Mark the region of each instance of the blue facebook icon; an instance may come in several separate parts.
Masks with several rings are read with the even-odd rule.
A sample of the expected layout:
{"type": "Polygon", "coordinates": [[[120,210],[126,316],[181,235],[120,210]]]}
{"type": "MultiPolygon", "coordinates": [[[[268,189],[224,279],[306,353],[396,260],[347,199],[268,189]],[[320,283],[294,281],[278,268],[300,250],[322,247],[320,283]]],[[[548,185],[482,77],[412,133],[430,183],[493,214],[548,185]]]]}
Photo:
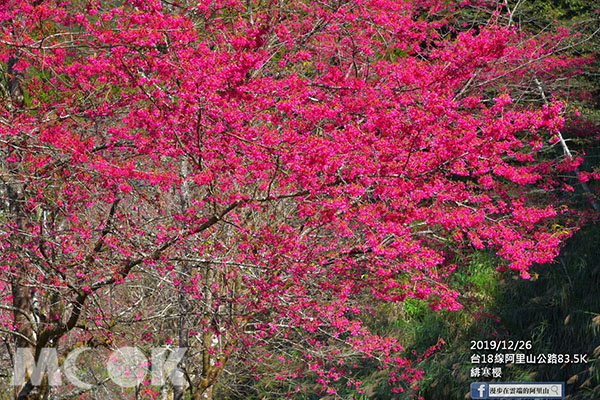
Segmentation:
{"type": "Polygon", "coordinates": [[[488,387],[487,383],[477,382],[473,382],[475,383],[471,383],[471,387],[470,394],[472,399],[487,399],[488,397],[488,387]]]}

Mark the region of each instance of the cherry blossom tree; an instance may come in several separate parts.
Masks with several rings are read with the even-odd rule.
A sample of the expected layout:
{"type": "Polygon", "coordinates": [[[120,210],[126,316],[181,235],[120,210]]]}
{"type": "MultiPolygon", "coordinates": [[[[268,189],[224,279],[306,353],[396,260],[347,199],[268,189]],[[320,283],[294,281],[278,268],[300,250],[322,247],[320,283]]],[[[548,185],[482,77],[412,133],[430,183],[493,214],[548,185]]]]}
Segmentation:
{"type": "MultiPolygon", "coordinates": [[[[1,331],[9,348],[32,347],[37,360],[44,347],[56,347],[62,355],[80,343],[171,345],[190,349],[183,367],[187,384],[174,390],[176,399],[188,390],[192,399],[206,398],[232,358],[243,361],[250,353],[256,362],[277,356],[283,364],[299,361],[306,367],[277,371],[277,379],[292,380],[309,370],[316,375],[321,391],[334,393],[338,380],[359,387],[344,362],[348,355],[371,357],[388,369],[393,390],[404,391],[420,377],[398,340],[373,334],[361,320],[372,304],[423,299],[434,309],[459,310],[456,289],[448,285],[454,252],[492,247],[506,262],[498,267],[512,269],[527,279],[530,265],[550,261],[578,224],[560,191],[567,187],[559,174],[575,170],[581,159],[548,157],[548,150],[561,138],[564,104],[548,94],[546,104],[533,105],[521,99],[523,83],[539,76],[570,76],[590,60],[563,56],[556,45],[570,38],[567,32],[531,36],[492,17],[487,24],[458,33],[450,22],[464,2],[422,0],[288,1],[284,0],[142,1],[41,1],[9,0],[0,5],[0,59],[4,74],[4,94],[0,109],[0,250],[1,331]],[[268,341],[281,343],[278,355],[265,350],[268,341]],[[324,351],[331,340],[349,351],[324,351]]],[[[16,398],[42,398],[51,388],[28,383],[16,389],[16,398]]],[[[147,385],[148,397],[160,390],[147,385]]]]}

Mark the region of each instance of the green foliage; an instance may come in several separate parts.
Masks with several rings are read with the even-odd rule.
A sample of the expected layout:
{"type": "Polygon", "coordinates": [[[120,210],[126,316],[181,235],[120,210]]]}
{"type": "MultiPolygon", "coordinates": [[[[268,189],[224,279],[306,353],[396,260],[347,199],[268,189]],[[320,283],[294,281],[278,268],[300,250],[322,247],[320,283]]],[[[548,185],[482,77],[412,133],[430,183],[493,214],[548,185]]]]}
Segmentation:
{"type": "MultiPolygon", "coordinates": [[[[448,344],[431,358],[423,362],[421,366],[425,371],[425,378],[421,384],[420,394],[426,399],[464,399],[471,381],[488,379],[469,377],[470,368],[471,340],[497,339],[502,340],[532,340],[532,354],[552,353],[561,354],[588,354],[589,364],[519,365],[502,366],[503,377],[497,381],[565,381],[569,400],[579,400],[597,398],[600,394],[599,354],[600,350],[600,267],[597,263],[600,258],[600,248],[596,245],[600,239],[600,225],[591,225],[575,235],[564,249],[558,261],[554,264],[535,267],[532,280],[522,280],[509,272],[501,273],[495,271],[488,254],[476,254],[472,258],[459,280],[461,284],[474,284],[470,290],[472,297],[478,299],[482,312],[479,319],[469,320],[466,309],[453,314],[441,315],[445,329],[438,330],[448,344]]],[[[431,323],[425,318],[422,323],[431,329],[431,323]]],[[[414,326],[415,331],[423,330],[424,326],[414,326]]],[[[474,311],[475,307],[468,305],[464,308],[474,311]]]]}
{"type": "MultiPolygon", "coordinates": [[[[587,227],[574,236],[564,249],[557,263],[537,267],[532,271],[533,279],[523,280],[512,272],[500,272],[496,270],[499,261],[492,252],[478,252],[462,260],[464,266],[456,273],[454,285],[461,290],[464,308],[456,312],[432,312],[422,300],[408,300],[399,309],[389,306],[381,310],[378,320],[373,322],[379,330],[396,335],[407,342],[407,350],[420,352],[436,343],[441,336],[447,343],[442,348],[418,366],[425,371],[424,379],[419,382],[418,394],[425,399],[464,399],[471,382],[490,379],[470,377],[472,340],[532,340],[532,354],[550,353],[563,354],[588,354],[590,362],[586,364],[544,365],[500,365],[504,376],[496,381],[565,381],[569,400],[581,400],[600,397],[600,378],[598,357],[600,350],[600,267],[597,263],[600,258],[600,226],[592,225],[587,227]]],[[[385,374],[365,364],[360,373],[367,389],[365,394],[346,392],[341,398],[368,399],[409,399],[409,395],[392,395],[387,386],[385,374]]]]}
{"type": "Polygon", "coordinates": [[[535,381],[566,381],[569,399],[589,399],[592,392],[595,397],[600,396],[600,381],[598,377],[598,344],[600,344],[600,317],[600,269],[597,263],[600,258],[600,249],[597,244],[600,238],[600,226],[594,225],[586,228],[575,235],[562,252],[558,262],[550,266],[539,267],[540,278],[531,282],[517,282],[509,286],[503,291],[498,303],[498,314],[508,330],[525,338],[528,333],[533,341],[533,348],[536,353],[578,354],[587,354],[591,361],[587,364],[545,365],[523,368],[535,377],[535,381]]]}

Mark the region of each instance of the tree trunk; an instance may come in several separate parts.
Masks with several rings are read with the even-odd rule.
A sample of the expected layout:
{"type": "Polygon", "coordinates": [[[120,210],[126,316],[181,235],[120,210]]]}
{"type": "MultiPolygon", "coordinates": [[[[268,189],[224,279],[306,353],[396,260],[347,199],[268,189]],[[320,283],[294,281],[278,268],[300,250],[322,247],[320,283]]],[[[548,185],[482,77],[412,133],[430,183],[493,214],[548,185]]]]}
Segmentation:
{"type": "Polygon", "coordinates": [[[205,389],[202,391],[198,391],[200,390],[194,391],[191,395],[191,400],[212,400],[212,390],[213,388],[214,387],[210,386],[205,389]]]}

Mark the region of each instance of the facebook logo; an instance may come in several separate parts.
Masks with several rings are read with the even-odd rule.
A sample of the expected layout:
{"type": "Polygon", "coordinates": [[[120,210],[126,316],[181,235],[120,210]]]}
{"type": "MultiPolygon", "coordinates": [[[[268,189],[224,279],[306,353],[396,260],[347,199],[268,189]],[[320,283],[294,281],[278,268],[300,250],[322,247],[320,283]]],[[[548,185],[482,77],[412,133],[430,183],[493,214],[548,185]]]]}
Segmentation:
{"type": "Polygon", "coordinates": [[[488,397],[488,385],[487,383],[479,382],[473,382],[475,383],[471,383],[471,387],[470,394],[472,399],[487,399],[488,397]]]}

